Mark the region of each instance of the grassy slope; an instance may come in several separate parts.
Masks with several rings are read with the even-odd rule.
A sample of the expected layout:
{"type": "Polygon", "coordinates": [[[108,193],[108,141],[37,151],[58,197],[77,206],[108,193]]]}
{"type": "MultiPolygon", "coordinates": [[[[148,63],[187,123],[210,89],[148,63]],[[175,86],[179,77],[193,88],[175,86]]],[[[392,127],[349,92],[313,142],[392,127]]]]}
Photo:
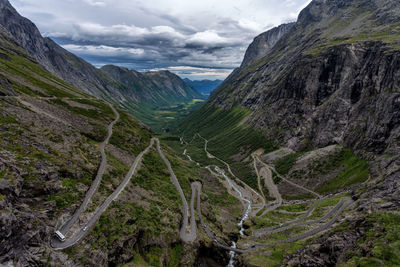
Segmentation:
{"type": "MultiPolygon", "coordinates": [[[[53,127],[52,118],[34,111],[24,106],[17,97],[0,98],[0,139],[1,153],[8,153],[8,159],[15,163],[25,175],[23,177],[24,190],[35,193],[35,202],[28,204],[29,208],[41,214],[39,219],[32,215],[33,225],[54,223],[61,214],[74,211],[70,208],[79,204],[95,176],[100,159],[97,145],[105,139],[107,125],[116,117],[110,107],[102,101],[95,99],[52,75],[30,59],[23,51],[10,42],[2,40],[0,47],[0,73],[7,78],[7,82],[21,99],[38,106],[52,116],[59,118],[74,118],[86,125],[75,124],[53,127]],[[42,176],[41,169],[53,170],[52,178],[42,176]],[[22,113],[37,118],[31,121],[21,118],[22,113]],[[51,209],[42,214],[42,207],[54,203],[51,209]]],[[[143,232],[151,239],[161,235],[161,242],[174,242],[179,224],[180,200],[158,155],[153,152],[144,158],[144,167],[130,186],[137,186],[149,191],[153,197],[147,200],[151,208],[144,208],[134,200],[124,198],[107,211],[113,217],[103,216],[85,242],[85,246],[77,251],[72,249],[67,252],[71,258],[86,262],[87,258],[81,254],[93,249],[102,249],[112,247],[115,241],[124,241],[133,231],[143,232]],[[123,218],[137,218],[131,227],[126,226],[123,218]],[[161,221],[165,214],[171,221],[161,221]]],[[[100,202],[117,187],[124,177],[129,167],[122,159],[128,157],[128,162],[149,144],[152,133],[124,111],[119,110],[120,120],[114,127],[114,133],[106,150],[109,164],[98,192],[94,196],[93,203],[88,210],[93,211],[100,202]]],[[[164,148],[189,199],[190,195],[189,176],[194,179],[197,175],[197,170],[192,166],[187,167],[185,162],[175,156],[169,148],[164,148]]],[[[168,255],[161,255],[155,247],[148,248],[144,255],[148,263],[159,262],[162,257],[168,260],[172,266],[178,266],[182,245],[172,245],[168,255]]],[[[19,183],[12,169],[5,168],[0,171],[0,180],[6,180],[13,184],[19,183]]],[[[10,196],[1,194],[0,201],[8,200],[10,196]]],[[[43,258],[53,258],[46,254],[43,258]]],[[[6,213],[11,211],[1,210],[6,213]]],[[[143,249],[139,247],[136,251],[143,249]]]]}
{"type": "Polygon", "coordinates": [[[393,212],[376,212],[367,216],[366,220],[368,225],[366,233],[358,240],[360,247],[357,251],[349,251],[348,254],[351,258],[347,263],[339,266],[358,266],[362,267],[371,266],[400,266],[400,214],[393,212]],[[372,251],[368,254],[366,256],[364,251],[368,251],[372,251]]]}
{"type": "MultiPolygon", "coordinates": [[[[205,138],[209,140],[208,149],[211,153],[231,164],[232,169],[237,176],[254,188],[257,188],[256,178],[252,172],[251,167],[231,157],[236,155],[240,158],[246,158],[252,152],[257,149],[262,148],[267,152],[271,151],[275,149],[275,144],[269,140],[259,131],[254,130],[241,123],[251,112],[245,109],[235,108],[231,110],[225,110],[212,107],[208,105],[204,105],[201,109],[187,117],[180,126],[181,134],[185,137],[186,141],[191,140],[196,133],[200,133],[205,138]]],[[[197,140],[192,151],[201,151],[204,146],[204,142],[197,140]]]]}
{"type": "Polygon", "coordinates": [[[172,129],[177,127],[178,122],[183,119],[192,112],[200,108],[204,101],[204,99],[193,99],[191,100],[183,100],[179,102],[172,100],[168,104],[162,105],[156,105],[153,103],[148,103],[142,102],[137,104],[135,103],[124,103],[123,106],[132,114],[143,122],[151,127],[153,131],[158,132],[156,133],[168,132],[172,129]]]}
{"type": "MultiPolygon", "coordinates": [[[[291,172],[292,168],[296,161],[304,153],[293,153],[275,161],[274,164],[277,172],[283,175],[288,175],[292,180],[301,179],[312,179],[333,173],[339,170],[332,178],[332,179],[322,186],[315,190],[322,194],[326,194],[342,190],[356,184],[360,184],[368,179],[370,171],[370,168],[367,162],[355,155],[351,149],[348,148],[342,149],[338,152],[321,158],[311,162],[303,169],[291,172]]],[[[311,197],[313,196],[308,194],[306,195],[311,197]]]]}

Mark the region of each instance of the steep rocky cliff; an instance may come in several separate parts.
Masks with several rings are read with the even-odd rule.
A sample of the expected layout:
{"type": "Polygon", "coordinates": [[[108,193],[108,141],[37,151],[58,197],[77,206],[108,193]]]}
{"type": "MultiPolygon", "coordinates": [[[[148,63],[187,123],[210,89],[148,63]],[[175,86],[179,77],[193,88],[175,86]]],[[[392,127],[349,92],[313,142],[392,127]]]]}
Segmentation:
{"type": "Polygon", "coordinates": [[[240,68],[244,68],[255,62],[263,57],[267,55],[271,48],[292,28],[295,23],[290,23],[286,24],[283,24],[268,31],[263,33],[256,37],[255,37],[253,41],[248,48],[246,52],[242,63],[240,68]]]}
{"type": "Polygon", "coordinates": [[[263,59],[240,70],[212,96],[210,104],[228,109],[235,105],[250,109],[252,113],[247,120],[248,124],[255,128],[261,128],[268,132],[281,143],[296,149],[303,149],[307,146],[320,147],[343,142],[352,147],[380,153],[398,148],[399,126],[398,100],[399,94],[399,51],[400,30],[395,11],[399,9],[399,3],[395,1],[313,1],[300,15],[298,21],[292,28],[267,54],[263,59]],[[272,131],[280,128],[280,133],[277,137],[272,131]]]}

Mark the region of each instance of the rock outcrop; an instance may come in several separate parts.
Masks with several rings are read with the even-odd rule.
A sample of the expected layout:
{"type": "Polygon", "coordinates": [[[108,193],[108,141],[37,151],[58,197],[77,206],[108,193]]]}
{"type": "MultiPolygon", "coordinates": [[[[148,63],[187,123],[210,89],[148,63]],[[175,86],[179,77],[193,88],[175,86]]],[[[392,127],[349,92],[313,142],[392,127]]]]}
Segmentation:
{"type": "Polygon", "coordinates": [[[242,63],[240,68],[244,68],[255,62],[260,59],[267,55],[271,48],[293,27],[295,23],[290,23],[286,24],[283,24],[268,31],[263,33],[256,37],[255,37],[253,41],[248,48],[246,52],[242,63]]]}

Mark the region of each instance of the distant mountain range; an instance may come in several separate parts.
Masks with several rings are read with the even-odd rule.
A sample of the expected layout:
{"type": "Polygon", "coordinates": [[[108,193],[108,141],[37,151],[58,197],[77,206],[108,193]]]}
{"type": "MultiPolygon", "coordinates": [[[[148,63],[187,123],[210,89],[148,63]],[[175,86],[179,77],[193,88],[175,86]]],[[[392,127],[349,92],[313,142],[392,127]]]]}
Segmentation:
{"type": "Polygon", "coordinates": [[[201,97],[201,95],[194,89],[189,86],[178,76],[168,71],[162,71],[140,72],[112,65],[106,65],[101,68],[102,71],[124,86],[131,89],[131,97],[136,98],[140,101],[155,105],[167,105],[176,102],[189,101],[195,98],[201,97]]]}
{"type": "Polygon", "coordinates": [[[191,80],[187,78],[183,79],[186,84],[195,89],[202,94],[207,96],[211,94],[212,91],[220,85],[223,81],[218,79],[216,80],[191,80]]]}

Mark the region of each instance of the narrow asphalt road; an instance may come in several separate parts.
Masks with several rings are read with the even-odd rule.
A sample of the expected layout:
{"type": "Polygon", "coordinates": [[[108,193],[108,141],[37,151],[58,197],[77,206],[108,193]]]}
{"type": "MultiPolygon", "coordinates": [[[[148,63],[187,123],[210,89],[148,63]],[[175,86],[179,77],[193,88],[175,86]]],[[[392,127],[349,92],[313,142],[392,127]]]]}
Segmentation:
{"type": "Polygon", "coordinates": [[[304,187],[304,186],[299,185],[289,180],[285,177],[281,175],[276,171],[274,167],[270,166],[264,162],[257,156],[258,161],[262,164],[267,168],[273,170],[278,176],[280,178],[284,181],[292,185],[312,194],[313,194],[319,198],[321,198],[323,197],[319,194],[309,189],[304,187]]]}
{"type": "Polygon", "coordinates": [[[341,198],[337,205],[326,214],[322,217],[317,219],[308,221],[303,223],[299,223],[303,220],[299,220],[298,223],[294,223],[288,224],[283,225],[278,228],[268,230],[264,229],[257,230],[253,232],[254,236],[259,238],[265,235],[269,235],[282,232],[288,230],[292,229],[296,227],[305,226],[311,225],[323,222],[324,221],[330,217],[339,210],[344,203],[351,201],[351,199],[346,197],[342,198],[341,198]]]}
{"type": "Polygon", "coordinates": [[[149,146],[137,156],[129,171],[124,180],[119,186],[103,203],[95,212],[94,214],[81,230],[74,234],[74,235],[63,242],[61,242],[58,238],[54,237],[51,240],[51,245],[55,250],[59,250],[67,248],[73,246],[83,238],[96,223],[100,217],[107,209],[110,205],[119,195],[125,188],[129,182],[136,170],[143,157],[150,149],[154,143],[154,138],[152,138],[149,146]]]}
{"type": "MultiPolygon", "coordinates": [[[[257,181],[259,190],[261,194],[265,201],[266,203],[266,198],[262,187],[261,182],[260,174],[258,170],[257,163],[255,156],[252,153],[253,162],[253,166],[255,170],[257,177],[257,181]]],[[[255,213],[254,216],[256,215],[255,213]]]]}
{"type": "MultiPolygon", "coordinates": [[[[256,236],[261,236],[273,230],[286,227],[290,225],[293,225],[298,223],[309,217],[322,200],[322,196],[319,194],[302,186],[295,183],[289,180],[285,177],[281,175],[277,172],[276,171],[274,167],[269,165],[262,161],[261,160],[257,155],[256,157],[257,159],[266,169],[273,170],[278,176],[280,178],[284,181],[307,192],[311,193],[317,196],[318,200],[310,207],[304,215],[299,218],[289,222],[282,224],[278,226],[262,229],[261,229],[254,231],[253,235],[256,236]]],[[[279,206],[270,206],[272,207],[267,207],[267,209],[263,212],[261,216],[265,215],[267,211],[268,212],[271,211],[277,208],[279,206]]],[[[276,186],[275,185],[276,190],[278,190],[276,186]]]]}
{"type": "Polygon", "coordinates": [[[157,147],[157,151],[167,167],[170,173],[172,182],[176,188],[181,198],[183,207],[183,216],[182,225],[180,231],[180,235],[181,239],[185,242],[193,242],[197,237],[197,227],[195,218],[194,213],[194,197],[192,193],[191,206],[191,210],[190,233],[187,232],[188,222],[188,215],[189,211],[188,204],[182,189],[178,180],[172,168],[170,163],[163,153],[161,149],[159,140],[156,138],[157,147]]]}
{"type": "Polygon", "coordinates": [[[283,240],[280,240],[265,244],[255,245],[255,246],[245,250],[245,252],[248,252],[273,246],[279,244],[296,242],[297,241],[311,237],[330,228],[338,219],[342,214],[345,209],[354,203],[354,201],[353,200],[349,198],[345,198],[342,203],[338,208],[336,213],[328,222],[313,229],[300,234],[295,236],[293,236],[283,240]]]}
{"type": "Polygon", "coordinates": [[[99,149],[101,154],[102,159],[95,179],[90,188],[87,192],[84,200],[80,207],[75,212],[71,218],[63,225],[59,229],[60,232],[66,236],[68,232],[86,208],[92,197],[97,190],[100,183],[106,167],[107,160],[105,152],[105,147],[108,143],[112,135],[113,131],[113,127],[118,121],[120,117],[119,113],[115,109],[112,105],[109,105],[113,111],[116,116],[115,120],[108,125],[107,129],[108,133],[106,139],[101,144],[99,149]]]}
{"type": "Polygon", "coordinates": [[[261,215],[262,216],[266,214],[268,212],[272,211],[276,209],[282,205],[283,201],[282,197],[277,187],[272,178],[272,176],[270,170],[265,167],[262,167],[260,171],[260,175],[265,178],[264,179],[265,184],[272,196],[276,199],[272,204],[273,205],[268,205],[261,215]]]}

